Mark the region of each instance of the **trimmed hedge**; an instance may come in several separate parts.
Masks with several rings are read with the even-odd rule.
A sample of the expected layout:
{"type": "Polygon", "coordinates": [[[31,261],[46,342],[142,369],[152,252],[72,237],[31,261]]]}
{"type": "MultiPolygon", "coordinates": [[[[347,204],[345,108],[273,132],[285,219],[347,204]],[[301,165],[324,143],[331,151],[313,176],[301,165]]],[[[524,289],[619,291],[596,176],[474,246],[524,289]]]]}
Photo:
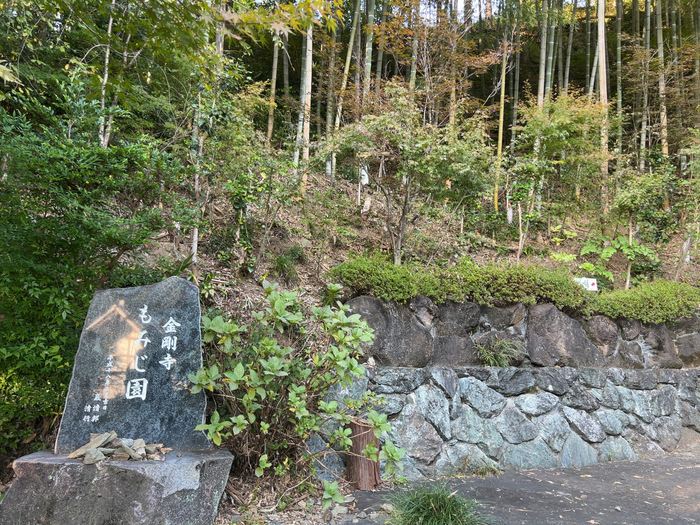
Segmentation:
{"type": "Polygon", "coordinates": [[[671,321],[690,316],[700,304],[700,289],[683,283],[659,280],[643,284],[632,289],[591,294],[576,283],[565,269],[553,270],[535,266],[513,265],[488,265],[481,267],[466,259],[455,266],[444,268],[411,264],[397,267],[381,255],[357,257],[334,268],[329,273],[329,277],[340,282],[351,289],[355,295],[367,294],[386,301],[405,303],[417,295],[425,295],[439,304],[451,300],[457,302],[471,301],[481,305],[492,306],[520,303],[527,305],[550,303],[570,314],[586,316],[602,314],[612,318],[638,319],[646,323],[657,323],[671,321]]]}
{"type": "Polygon", "coordinates": [[[658,280],[638,285],[633,289],[615,291],[602,294],[595,299],[595,312],[613,318],[620,318],[637,319],[645,323],[657,323],[675,321],[683,317],[690,317],[700,305],[700,290],[696,287],[683,283],[662,280],[658,280]]]}

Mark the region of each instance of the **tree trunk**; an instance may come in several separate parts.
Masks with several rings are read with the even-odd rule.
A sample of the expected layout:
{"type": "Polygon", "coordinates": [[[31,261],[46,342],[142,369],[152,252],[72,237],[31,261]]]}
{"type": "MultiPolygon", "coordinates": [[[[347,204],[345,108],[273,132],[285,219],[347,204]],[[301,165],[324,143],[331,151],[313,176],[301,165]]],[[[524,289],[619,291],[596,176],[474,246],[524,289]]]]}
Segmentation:
{"type": "Polygon", "coordinates": [[[326,99],[326,137],[330,137],[333,130],[333,121],[335,102],[334,104],[335,90],[335,81],[336,53],[336,46],[338,39],[338,31],[333,31],[330,53],[328,73],[326,99]]]}
{"type": "Polygon", "coordinates": [[[356,0],[353,23],[351,30],[341,83],[341,86],[337,101],[337,106],[334,126],[335,130],[339,129],[342,112],[344,95],[346,91],[355,39],[360,20],[360,12],[361,0],[356,0]]]}
{"type": "Polygon", "coordinates": [[[299,108],[297,120],[297,127],[295,141],[295,147],[293,155],[293,172],[296,178],[298,174],[298,168],[301,155],[304,127],[304,113],[306,86],[305,84],[306,80],[306,52],[307,38],[302,38],[302,53],[299,108]]]}
{"type": "Polygon", "coordinates": [[[418,47],[418,43],[417,24],[418,14],[415,8],[413,13],[412,32],[413,32],[412,39],[411,64],[410,70],[409,85],[409,92],[413,92],[415,90],[416,78],[417,61],[418,47]]]}
{"type": "Polygon", "coordinates": [[[269,146],[273,132],[274,124],[275,99],[276,93],[277,74],[279,53],[279,46],[278,44],[279,36],[276,31],[273,40],[273,55],[271,79],[271,88],[269,100],[269,105],[268,120],[266,140],[266,145],[269,146]]]}
{"type": "Polygon", "coordinates": [[[659,75],[659,105],[660,127],[660,135],[662,154],[667,157],[669,153],[668,136],[667,111],[666,106],[666,82],[662,18],[661,5],[661,0],[657,0],[656,5],[657,45],[657,55],[659,75]]]}
{"type": "Polygon", "coordinates": [[[591,86],[592,82],[591,81],[591,17],[590,0],[586,0],[586,19],[585,26],[586,34],[585,38],[586,42],[586,73],[585,71],[586,79],[586,92],[592,91],[591,86]]]}
{"type": "MultiPolygon", "coordinates": [[[[700,107],[700,53],[697,53],[695,59],[695,80],[696,84],[695,88],[696,92],[696,103],[697,107],[700,107]]],[[[696,5],[695,14],[695,39],[696,49],[700,49],[700,0],[696,0],[695,5],[696,5]]],[[[695,126],[700,127],[700,114],[699,112],[695,126]]]]}
{"type": "Polygon", "coordinates": [[[575,19],[577,3],[575,0],[572,4],[572,14],[569,31],[568,44],[567,48],[566,61],[564,73],[564,79],[563,92],[565,95],[568,91],[569,78],[573,40],[575,25],[575,19]]]}
{"type": "Polygon", "coordinates": [[[365,60],[363,84],[362,99],[362,103],[365,104],[367,96],[369,92],[371,84],[372,47],[373,47],[374,24],[375,4],[375,0],[368,0],[367,11],[367,31],[365,45],[365,60]]]}
{"type": "Polygon", "coordinates": [[[538,82],[537,101],[538,107],[542,108],[544,105],[546,80],[547,60],[547,46],[548,24],[548,0],[542,0],[542,5],[540,21],[540,50],[539,67],[538,82]]]}
{"type": "Polygon", "coordinates": [[[622,113],[623,109],[622,102],[622,29],[623,5],[622,0],[616,0],[616,83],[617,117],[618,121],[617,128],[617,148],[618,156],[622,151],[622,113]]]}
{"type": "Polygon", "coordinates": [[[116,5],[116,0],[112,0],[110,7],[110,11],[107,30],[107,42],[105,48],[105,55],[103,71],[103,76],[101,84],[100,99],[100,107],[101,113],[99,121],[99,136],[100,146],[103,148],[107,148],[108,142],[105,131],[106,123],[105,117],[106,105],[106,91],[109,75],[109,71],[111,47],[111,40],[114,17],[114,13],[116,5]]]}
{"type": "Polygon", "coordinates": [[[599,48],[598,68],[600,101],[604,111],[601,134],[601,143],[603,158],[601,165],[601,192],[602,212],[604,217],[608,216],[609,210],[608,179],[608,113],[607,109],[608,99],[608,94],[606,69],[606,45],[605,22],[605,0],[598,0],[598,50],[599,48]]]}
{"type": "MultiPolygon", "coordinates": [[[[382,45],[378,45],[378,49],[376,69],[375,78],[375,89],[376,93],[380,92],[381,85],[381,81],[383,76],[384,60],[384,48],[382,45]]],[[[382,27],[386,22],[387,12],[387,8],[388,0],[384,0],[382,3],[382,8],[381,21],[382,27]]]]}
{"type": "MultiPolygon", "coordinates": [[[[305,90],[303,100],[304,123],[303,132],[303,153],[302,157],[303,161],[309,161],[310,143],[310,126],[311,106],[312,84],[313,58],[313,23],[311,23],[307,29],[306,40],[306,57],[304,74],[305,76],[305,90]]],[[[306,167],[303,174],[301,190],[303,194],[306,187],[307,178],[306,167]]]]}
{"type": "Polygon", "coordinates": [[[516,34],[515,57],[514,73],[513,103],[511,121],[511,139],[510,146],[511,154],[515,153],[514,152],[515,139],[513,130],[517,121],[517,111],[519,99],[520,69],[520,58],[521,36],[521,23],[520,19],[521,13],[521,0],[519,0],[516,18],[516,34]]]}
{"type": "Polygon", "coordinates": [[[557,72],[557,79],[558,93],[563,92],[564,79],[563,74],[564,76],[563,45],[564,41],[563,36],[564,31],[563,18],[563,0],[560,0],[558,8],[558,28],[559,26],[557,37],[557,62],[556,66],[557,72]]]}
{"type": "Polygon", "coordinates": [[[642,116],[640,136],[639,161],[639,167],[641,171],[645,170],[647,151],[647,130],[649,119],[648,101],[649,97],[649,61],[650,43],[651,21],[651,0],[645,0],[645,15],[644,38],[644,62],[642,70],[642,116]]]}
{"type": "Polygon", "coordinates": [[[503,136],[504,126],[505,104],[505,95],[506,75],[508,59],[508,50],[507,43],[503,42],[503,53],[501,75],[500,80],[501,84],[500,89],[500,108],[499,115],[498,138],[497,148],[496,169],[496,180],[494,186],[494,205],[495,211],[498,211],[499,177],[501,173],[502,165],[503,136]]]}
{"type": "Polygon", "coordinates": [[[594,92],[596,83],[593,79],[594,77],[597,78],[598,70],[598,61],[599,57],[598,42],[596,45],[591,72],[591,81],[588,90],[588,94],[591,99],[594,92]]]}
{"type": "Polygon", "coordinates": [[[347,480],[358,490],[373,490],[381,481],[380,470],[378,461],[373,461],[365,455],[363,453],[368,444],[372,444],[379,449],[379,440],[375,435],[373,431],[372,426],[365,422],[352,419],[350,423],[352,445],[349,453],[346,457],[347,471],[347,480]]]}
{"type": "Polygon", "coordinates": [[[284,94],[288,97],[290,93],[289,72],[289,53],[288,38],[285,32],[282,37],[283,49],[283,84],[284,94]]]}
{"type": "MultiPolygon", "coordinates": [[[[334,124],[334,131],[339,130],[343,106],[343,101],[348,82],[350,66],[352,57],[353,47],[360,20],[360,12],[361,0],[355,0],[355,5],[353,21],[346,56],[340,90],[336,102],[336,112],[334,124]]],[[[335,152],[331,154],[331,158],[326,160],[326,171],[331,173],[330,180],[332,185],[335,179],[336,165],[336,156],[335,152]]]]}

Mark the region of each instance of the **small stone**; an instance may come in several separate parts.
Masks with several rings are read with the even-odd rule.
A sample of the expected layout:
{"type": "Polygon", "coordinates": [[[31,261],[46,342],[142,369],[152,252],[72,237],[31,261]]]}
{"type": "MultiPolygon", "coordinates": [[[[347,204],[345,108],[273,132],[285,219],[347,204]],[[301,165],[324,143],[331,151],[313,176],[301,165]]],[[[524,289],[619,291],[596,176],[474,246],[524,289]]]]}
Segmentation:
{"type": "Polygon", "coordinates": [[[339,505],[336,505],[331,512],[333,516],[337,516],[342,514],[346,514],[349,512],[348,511],[347,507],[339,505]]]}
{"type": "Polygon", "coordinates": [[[83,461],[84,465],[89,465],[97,463],[103,460],[107,457],[96,448],[91,448],[86,451],[83,461]]]}
{"type": "Polygon", "coordinates": [[[138,461],[142,460],[142,457],[138,454],[133,449],[122,442],[120,445],[121,450],[127,454],[128,454],[131,459],[138,461]]]}
{"type": "Polygon", "coordinates": [[[381,510],[382,510],[388,513],[393,513],[395,510],[394,506],[392,504],[388,503],[385,503],[380,506],[381,510]]]}
{"type": "Polygon", "coordinates": [[[111,458],[112,460],[117,461],[128,461],[130,458],[129,454],[119,451],[115,451],[115,452],[111,458]]]}
{"type": "Polygon", "coordinates": [[[131,447],[132,448],[135,450],[139,448],[145,447],[146,445],[145,441],[143,439],[139,438],[140,439],[135,439],[132,444],[131,447]]]}
{"type": "Polygon", "coordinates": [[[111,456],[113,455],[115,451],[113,448],[101,447],[96,450],[98,450],[106,456],[111,456]]]}
{"type": "Polygon", "coordinates": [[[147,455],[152,455],[156,453],[157,452],[157,448],[153,446],[146,446],[144,448],[147,455]]]}
{"type": "Polygon", "coordinates": [[[68,455],[68,459],[75,459],[84,455],[86,451],[93,448],[97,448],[102,446],[110,440],[117,436],[113,431],[105,433],[94,435],[94,437],[91,433],[91,438],[88,444],[84,445],[68,455]]]}
{"type": "Polygon", "coordinates": [[[345,497],[345,503],[350,503],[356,500],[355,496],[349,495],[345,497]]]}
{"type": "Polygon", "coordinates": [[[357,516],[359,519],[363,519],[367,518],[367,513],[364,511],[360,511],[357,515],[357,516]]]}

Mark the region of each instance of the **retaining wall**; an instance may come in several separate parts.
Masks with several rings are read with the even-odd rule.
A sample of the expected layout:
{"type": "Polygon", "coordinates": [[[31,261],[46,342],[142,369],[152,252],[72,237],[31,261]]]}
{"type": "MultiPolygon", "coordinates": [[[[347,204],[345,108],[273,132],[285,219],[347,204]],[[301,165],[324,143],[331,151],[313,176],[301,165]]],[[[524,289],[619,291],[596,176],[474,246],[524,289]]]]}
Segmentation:
{"type": "Polygon", "coordinates": [[[413,480],[495,469],[511,470],[533,468],[582,466],[604,461],[632,460],[638,457],[659,456],[676,449],[681,439],[700,439],[700,414],[697,407],[700,394],[700,370],[625,370],[617,368],[573,368],[569,367],[525,368],[440,367],[422,368],[368,367],[368,377],[354,386],[362,391],[365,386],[387,398],[382,411],[388,415],[393,429],[389,437],[396,445],[406,449],[404,476],[413,480]]]}

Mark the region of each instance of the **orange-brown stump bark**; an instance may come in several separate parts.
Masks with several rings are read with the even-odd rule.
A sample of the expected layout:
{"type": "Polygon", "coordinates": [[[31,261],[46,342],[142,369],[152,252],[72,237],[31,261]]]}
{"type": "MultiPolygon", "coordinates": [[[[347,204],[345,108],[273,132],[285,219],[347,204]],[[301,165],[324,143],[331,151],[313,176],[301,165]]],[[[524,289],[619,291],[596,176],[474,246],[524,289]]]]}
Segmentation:
{"type": "Polygon", "coordinates": [[[379,440],[374,434],[371,426],[364,422],[354,420],[350,422],[352,446],[350,452],[347,456],[347,479],[353,486],[359,490],[373,490],[381,481],[380,470],[378,461],[374,461],[363,455],[363,451],[369,443],[374,443],[375,447],[379,448],[379,440]]]}

